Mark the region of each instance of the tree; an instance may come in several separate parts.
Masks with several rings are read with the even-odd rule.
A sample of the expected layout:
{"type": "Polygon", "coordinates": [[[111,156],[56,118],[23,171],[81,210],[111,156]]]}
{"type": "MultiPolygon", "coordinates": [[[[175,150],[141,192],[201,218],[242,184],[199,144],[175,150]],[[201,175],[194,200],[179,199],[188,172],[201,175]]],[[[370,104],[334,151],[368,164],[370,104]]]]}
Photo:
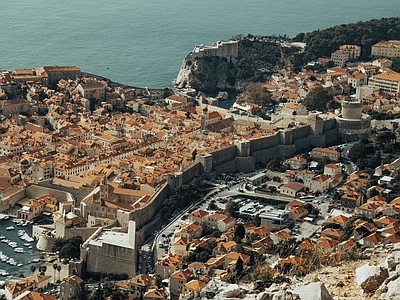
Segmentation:
{"type": "Polygon", "coordinates": [[[36,266],[32,265],[30,268],[30,269],[33,274],[36,270],[36,266]]]}
{"type": "Polygon", "coordinates": [[[259,82],[255,82],[257,83],[250,83],[246,88],[246,93],[245,91],[247,101],[251,102],[258,105],[260,107],[264,107],[266,106],[273,101],[272,98],[272,94],[267,90],[269,89],[265,88],[263,84],[259,82]]]}
{"type": "Polygon", "coordinates": [[[58,264],[54,263],[56,264],[53,264],[53,271],[54,269],[53,276],[53,281],[55,282],[56,281],[55,277],[55,273],[58,267],[58,264]]]}
{"type": "Polygon", "coordinates": [[[234,217],[237,215],[238,208],[238,204],[232,200],[229,200],[226,204],[225,208],[225,212],[231,216],[234,217]]]}
{"type": "Polygon", "coordinates": [[[318,87],[311,90],[307,95],[304,101],[304,105],[306,106],[309,111],[311,111],[315,110],[324,112],[327,110],[327,106],[329,102],[333,100],[333,96],[326,91],[322,86],[318,86],[318,87]]]}
{"type": "Polygon", "coordinates": [[[53,252],[59,252],[59,257],[61,258],[65,258],[69,259],[78,258],[80,257],[80,247],[82,243],[83,245],[83,240],[81,236],[75,236],[68,239],[58,239],[56,240],[52,249],[53,252]]]}
{"type": "Polygon", "coordinates": [[[243,224],[241,223],[240,223],[236,226],[235,230],[234,235],[235,240],[241,241],[245,236],[245,229],[243,224]]]}
{"type": "Polygon", "coordinates": [[[243,270],[243,261],[240,256],[239,256],[236,262],[235,269],[235,274],[236,280],[239,280],[242,274],[243,270]]]}
{"type": "Polygon", "coordinates": [[[58,275],[59,275],[58,278],[59,276],[58,280],[60,280],[60,272],[62,268],[61,265],[58,265],[57,267],[58,275]]]}
{"type": "Polygon", "coordinates": [[[400,73],[400,57],[395,57],[397,58],[393,58],[392,61],[391,69],[396,72],[400,73]]]}
{"type": "Polygon", "coordinates": [[[162,277],[158,274],[156,274],[155,277],[155,284],[159,290],[161,288],[163,284],[162,283],[162,277]]]}
{"type": "Polygon", "coordinates": [[[87,294],[88,293],[84,290],[82,290],[78,292],[71,296],[70,300],[86,300],[88,299],[87,294]]]}
{"type": "Polygon", "coordinates": [[[45,274],[47,270],[47,266],[43,265],[44,266],[40,266],[39,269],[40,275],[45,275],[45,274]]]}

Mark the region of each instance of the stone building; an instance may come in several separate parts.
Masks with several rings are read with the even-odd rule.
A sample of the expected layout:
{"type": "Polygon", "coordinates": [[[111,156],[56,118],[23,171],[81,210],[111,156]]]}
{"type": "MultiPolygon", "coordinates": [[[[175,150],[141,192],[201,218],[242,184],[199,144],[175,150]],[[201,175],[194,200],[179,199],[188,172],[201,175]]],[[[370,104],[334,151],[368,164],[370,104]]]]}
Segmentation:
{"type": "Polygon", "coordinates": [[[382,41],[372,45],[371,50],[371,54],[372,56],[381,57],[395,58],[400,56],[400,40],[391,40],[387,41],[382,41]]]}
{"type": "Polygon", "coordinates": [[[368,139],[371,133],[371,116],[362,113],[362,101],[342,101],[341,105],[342,107],[342,112],[336,118],[337,124],[338,126],[339,136],[343,142],[350,142],[358,140],[368,139]]]}
{"type": "Polygon", "coordinates": [[[134,221],[129,221],[127,233],[122,227],[119,232],[115,229],[111,230],[100,228],[88,239],[84,243],[81,248],[81,255],[80,259],[84,262],[85,270],[91,272],[95,272],[121,274],[126,274],[131,277],[136,274],[137,256],[135,246],[135,238],[136,226],[134,221]]]}

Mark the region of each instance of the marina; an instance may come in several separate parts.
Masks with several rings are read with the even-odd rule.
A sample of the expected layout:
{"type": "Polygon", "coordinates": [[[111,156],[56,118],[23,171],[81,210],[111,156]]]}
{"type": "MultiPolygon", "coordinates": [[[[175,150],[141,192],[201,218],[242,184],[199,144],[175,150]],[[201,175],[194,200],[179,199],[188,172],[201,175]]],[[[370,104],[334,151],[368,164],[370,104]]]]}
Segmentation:
{"type": "Polygon", "coordinates": [[[35,246],[35,241],[31,236],[33,222],[13,218],[1,213],[0,218],[0,279],[2,280],[17,277],[22,274],[27,277],[32,273],[31,268],[33,265],[37,269],[40,265],[40,258],[39,260],[40,253],[35,246]]]}

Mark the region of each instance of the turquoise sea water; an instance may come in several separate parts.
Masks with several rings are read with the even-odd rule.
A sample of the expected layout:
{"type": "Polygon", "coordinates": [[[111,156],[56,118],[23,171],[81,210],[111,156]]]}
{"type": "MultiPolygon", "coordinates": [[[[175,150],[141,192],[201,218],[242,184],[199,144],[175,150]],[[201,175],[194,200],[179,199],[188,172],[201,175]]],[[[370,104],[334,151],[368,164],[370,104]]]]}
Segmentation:
{"type": "Polygon", "coordinates": [[[342,0],[332,1],[300,0],[296,1],[288,0],[234,0],[226,1],[204,0],[199,1],[187,0],[154,0],[150,1],[124,0],[109,1],[79,0],[62,1],[58,0],[15,0],[13,1],[1,1],[0,12],[1,27],[0,44],[0,69],[11,69],[52,65],[75,65],[85,71],[108,77],[119,82],[139,86],[146,86],[154,88],[170,86],[178,73],[181,62],[196,44],[209,43],[222,39],[227,39],[237,34],[286,35],[292,37],[301,32],[306,32],[329,27],[340,24],[385,17],[399,16],[400,8],[400,0],[378,1],[374,0],[352,1],[342,0]]]}

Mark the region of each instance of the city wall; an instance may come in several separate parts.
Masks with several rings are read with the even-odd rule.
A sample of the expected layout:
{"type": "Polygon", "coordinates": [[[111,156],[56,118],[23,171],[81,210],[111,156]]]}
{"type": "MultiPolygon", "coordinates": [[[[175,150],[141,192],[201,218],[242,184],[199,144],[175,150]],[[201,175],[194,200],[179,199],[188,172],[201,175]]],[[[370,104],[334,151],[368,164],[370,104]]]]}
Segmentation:
{"type": "Polygon", "coordinates": [[[4,212],[5,211],[9,209],[14,207],[17,202],[22,199],[25,198],[25,189],[23,190],[17,191],[17,192],[7,197],[1,199],[0,204],[0,211],[4,212]]]}
{"type": "Polygon", "coordinates": [[[49,188],[47,188],[35,185],[31,185],[24,189],[23,189],[5,198],[1,199],[0,204],[0,211],[5,211],[15,206],[17,202],[25,198],[33,198],[40,197],[48,195],[55,196],[59,202],[74,201],[72,197],[69,193],[49,188]]]}
{"type": "MultiPolygon", "coordinates": [[[[139,245],[143,244],[144,242],[152,231],[159,227],[159,223],[161,220],[161,211],[163,202],[169,195],[169,188],[167,182],[163,186],[158,189],[156,193],[148,203],[142,207],[134,210],[130,214],[125,216],[130,219],[125,221],[132,220],[136,222],[136,234],[135,239],[136,247],[139,248],[139,245]]],[[[122,226],[126,226],[128,222],[125,223],[124,221],[120,220],[120,215],[118,215],[118,219],[121,223],[122,226]]]]}
{"type": "Polygon", "coordinates": [[[239,171],[242,172],[250,172],[255,169],[257,163],[266,163],[272,159],[292,156],[301,151],[314,147],[325,147],[333,143],[339,139],[336,119],[323,120],[319,118],[317,121],[319,124],[312,126],[310,124],[282,130],[268,136],[252,139],[248,141],[249,147],[248,151],[246,152],[246,146],[244,142],[221,149],[216,150],[208,153],[199,158],[198,162],[202,165],[199,169],[203,178],[214,178],[223,173],[239,171]],[[249,155],[242,155],[247,152],[249,155]]]}
{"type": "Polygon", "coordinates": [[[83,240],[85,240],[89,238],[98,228],[96,227],[86,227],[82,228],[70,228],[66,229],[64,238],[71,238],[77,236],[81,236],[83,240]]]}
{"type": "Polygon", "coordinates": [[[237,147],[234,145],[232,145],[227,147],[209,152],[212,156],[212,164],[213,168],[214,168],[220,165],[230,162],[236,158],[237,152],[237,147]]]}
{"type": "Polygon", "coordinates": [[[101,247],[90,245],[90,255],[84,252],[85,260],[85,270],[91,272],[95,272],[121,274],[121,270],[128,274],[128,277],[133,277],[136,273],[136,249],[132,249],[121,247],[115,246],[108,244],[103,243],[101,247]]]}
{"type": "Polygon", "coordinates": [[[62,191],[49,188],[43,187],[36,185],[32,185],[27,187],[25,191],[26,191],[25,196],[27,198],[33,198],[45,196],[49,195],[54,196],[56,197],[59,202],[74,201],[73,197],[69,193],[62,191]]]}

